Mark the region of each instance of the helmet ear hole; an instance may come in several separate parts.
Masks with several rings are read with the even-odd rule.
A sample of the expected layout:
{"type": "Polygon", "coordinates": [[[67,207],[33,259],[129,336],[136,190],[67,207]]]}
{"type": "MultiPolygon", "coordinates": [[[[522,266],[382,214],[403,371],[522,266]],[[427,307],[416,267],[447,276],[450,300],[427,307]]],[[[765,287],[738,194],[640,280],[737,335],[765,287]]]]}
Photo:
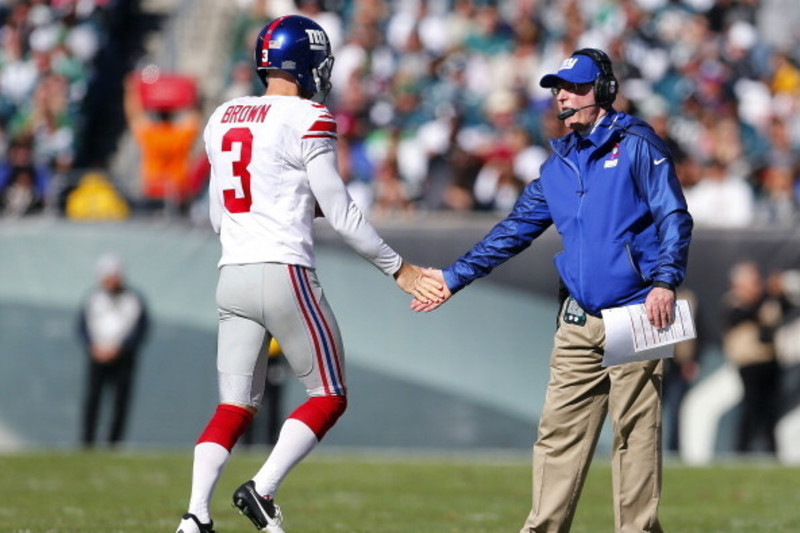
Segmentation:
{"type": "Polygon", "coordinates": [[[266,87],[266,71],[272,69],[281,70],[293,76],[300,90],[301,95],[307,98],[318,97],[324,99],[330,89],[330,72],[333,62],[330,44],[327,34],[317,23],[310,19],[299,15],[288,15],[272,21],[262,29],[256,41],[254,58],[257,72],[266,87]]]}

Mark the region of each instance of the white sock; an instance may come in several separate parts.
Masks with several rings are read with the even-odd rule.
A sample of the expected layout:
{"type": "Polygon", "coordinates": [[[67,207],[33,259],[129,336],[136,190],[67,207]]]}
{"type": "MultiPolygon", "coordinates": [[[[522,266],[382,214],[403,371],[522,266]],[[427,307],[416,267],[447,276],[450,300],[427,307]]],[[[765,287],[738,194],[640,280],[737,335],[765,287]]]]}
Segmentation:
{"type": "Polygon", "coordinates": [[[224,447],[214,442],[203,442],[195,446],[192,480],[192,487],[188,512],[193,514],[203,523],[210,522],[209,504],[217,482],[230,456],[230,452],[224,447]]]}
{"type": "Polygon", "coordinates": [[[319,441],[313,431],[305,424],[297,419],[289,418],[283,424],[278,440],[264,465],[253,478],[255,485],[256,492],[261,495],[268,496],[274,496],[279,486],[290,470],[312,451],[319,441]]]}

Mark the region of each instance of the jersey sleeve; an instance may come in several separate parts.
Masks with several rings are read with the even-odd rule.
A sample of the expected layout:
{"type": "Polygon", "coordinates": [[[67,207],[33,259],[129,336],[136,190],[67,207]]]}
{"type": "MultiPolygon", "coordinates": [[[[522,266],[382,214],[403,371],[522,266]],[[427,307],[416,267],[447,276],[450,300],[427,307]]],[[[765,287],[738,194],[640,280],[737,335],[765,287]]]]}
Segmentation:
{"type": "Polygon", "coordinates": [[[401,267],[402,259],[394,250],[385,243],[351,198],[337,169],[336,152],[328,151],[318,155],[311,160],[307,167],[311,189],[323,213],[336,232],[340,234],[347,244],[387,275],[392,275],[401,267]]]}
{"type": "Polygon", "coordinates": [[[309,120],[310,124],[301,134],[301,152],[306,164],[318,155],[326,152],[336,151],[336,142],[338,138],[337,125],[335,118],[325,106],[320,104],[312,103],[312,112],[309,120]]]}

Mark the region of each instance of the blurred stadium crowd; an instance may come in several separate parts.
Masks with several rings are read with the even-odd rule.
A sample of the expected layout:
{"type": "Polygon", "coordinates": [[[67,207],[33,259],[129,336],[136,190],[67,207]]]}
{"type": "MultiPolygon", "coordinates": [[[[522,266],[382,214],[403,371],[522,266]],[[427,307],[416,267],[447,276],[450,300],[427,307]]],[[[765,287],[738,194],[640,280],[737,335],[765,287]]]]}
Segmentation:
{"type": "MultiPolygon", "coordinates": [[[[221,94],[205,94],[206,110],[228,98],[261,90],[251,68],[253,38],[266,20],[293,11],[316,19],[330,35],[336,59],[329,105],[339,121],[341,171],[358,203],[376,218],[433,210],[507,212],[526,183],[537,178],[539,165],[549,153],[548,139],[564,134],[555,116],[552,98],[537,82],[574,50],[589,45],[609,52],[623,89],[615,107],[646,118],[669,143],[697,226],[748,227],[755,225],[796,225],[800,220],[800,40],[797,10],[783,0],[402,0],[239,0],[230,37],[229,63],[215,71],[226,78],[221,94]]],[[[110,75],[121,79],[142,54],[135,44],[120,42],[120,12],[135,12],[125,0],[29,0],[0,3],[0,145],[4,154],[0,185],[3,214],[11,216],[46,210],[61,216],[79,173],[96,166],[105,171],[125,127],[121,110],[121,84],[108,84],[110,75]]],[[[147,33],[145,20],[128,17],[129,24],[138,19],[140,31],[127,34],[131,42],[147,33]]]]}
{"type": "Polygon", "coordinates": [[[3,214],[12,217],[34,212],[55,201],[51,195],[56,192],[72,167],[81,129],[81,102],[86,93],[92,63],[99,46],[99,29],[85,11],[79,10],[77,4],[69,1],[47,2],[7,2],[0,8],[2,52],[0,59],[0,140],[4,154],[0,176],[3,214]]]}

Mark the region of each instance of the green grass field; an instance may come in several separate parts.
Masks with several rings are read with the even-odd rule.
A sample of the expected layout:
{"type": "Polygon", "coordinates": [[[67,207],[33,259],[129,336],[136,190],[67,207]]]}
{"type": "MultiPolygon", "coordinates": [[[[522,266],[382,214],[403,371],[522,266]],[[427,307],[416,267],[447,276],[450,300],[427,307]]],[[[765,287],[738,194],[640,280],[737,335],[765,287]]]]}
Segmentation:
{"type": "MultiPolygon", "coordinates": [[[[518,532],[530,506],[530,463],[525,457],[486,455],[443,457],[317,452],[300,465],[285,483],[277,500],[283,509],[288,533],[455,533],[518,532]]],[[[0,532],[5,533],[172,533],[187,503],[192,453],[99,453],[45,453],[0,455],[0,532]]],[[[665,466],[661,518],[667,533],[800,532],[800,469],[761,463],[728,463],[706,468],[693,468],[672,464],[665,466]]],[[[233,489],[260,467],[262,455],[252,452],[235,453],[219,485],[212,510],[218,533],[244,533],[256,530],[230,507],[229,498],[233,489]]],[[[601,461],[591,471],[572,531],[578,533],[613,532],[609,466],[601,461]]]]}

